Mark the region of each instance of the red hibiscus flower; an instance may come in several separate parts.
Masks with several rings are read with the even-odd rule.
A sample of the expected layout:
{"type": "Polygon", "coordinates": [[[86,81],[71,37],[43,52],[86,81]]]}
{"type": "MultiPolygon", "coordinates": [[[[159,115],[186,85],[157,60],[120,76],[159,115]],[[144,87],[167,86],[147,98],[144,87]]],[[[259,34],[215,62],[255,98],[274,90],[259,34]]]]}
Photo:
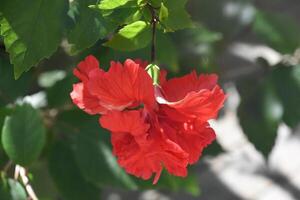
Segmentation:
{"type": "Polygon", "coordinates": [[[199,76],[194,72],[181,78],[166,80],[166,72],[160,71],[160,85],[155,85],[145,69],[147,64],[139,60],[134,61],[129,59],[122,64],[118,62],[111,62],[110,70],[106,72],[99,68],[97,60],[90,55],[82,62],[78,66],[73,73],[82,81],[73,86],[71,97],[75,104],[89,114],[102,114],[99,121],[102,127],[111,131],[111,139],[114,154],[118,158],[118,162],[128,173],[147,180],[155,174],[153,183],[157,182],[164,167],[171,174],[183,177],[187,175],[187,165],[195,163],[199,158],[204,148],[215,139],[215,134],[208,124],[207,120],[215,118],[222,107],[225,99],[224,91],[217,85],[217,75],[203,75],[199,76]]]}

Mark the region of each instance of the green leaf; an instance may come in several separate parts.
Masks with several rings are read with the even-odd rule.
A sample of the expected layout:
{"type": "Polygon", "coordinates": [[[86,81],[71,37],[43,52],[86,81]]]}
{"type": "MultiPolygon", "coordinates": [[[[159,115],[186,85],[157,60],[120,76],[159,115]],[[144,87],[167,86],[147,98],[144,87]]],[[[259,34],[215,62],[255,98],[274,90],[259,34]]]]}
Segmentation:
{"type": "Polygon", "coordinates": [[[117,25],[122,26],[125,24],[130,24],[137,21],[141,19],[142,15],[141,11],[140,11],[139,7],[127,6],[123,6],[125,7],[121,7],[108,12],[108,13],[104,15],[104,16],[107,21],[111,21],[112,23],[117,25]]]}
{"type": "Polygon", "coordinates": [[[246,81],[242,84],[239,84],[239,89],[242,99],[241,103],[238,109],[238,114],[241,126],[244,132],[257,149],[262,152],[265,157],[267,157],[271,151],[275,142],[278,127],[281,120],[282,119],[283,109],[269,76],[264,82],[254,83],[252,79],[250,82],[246,81]]]}
{"type": "Polygon", "coordinates": [[[32,81],[33,77],[31,75],[33,74],[26,74],[17,80],[14,80],[13,75],[13,67],[9,62],[9,60],[3,57],[4,58],[0,58],[0,105],[6,105],[6,104],[14,102],[18,97],[20,97],[24,96],[29,89],[31,81],[32,81]]]}
{"type": "Polygon", "coordinates": [[[217,141],[214,141],[214,142],[206,147],[203,152],[203,156],[209,155],[210,156],[215,156],[219,155],[219,154],[224,152],[224,151],[222,147],[217,141]]]}
{"type": "Polygon", "coordinates": [[[100,191],[92,185],[84,180],[85,179],[81,176],[80,171],[77,166],[71,150],[64,142],[56,142],[52,147],[50,151],[48,162],[50,175],[51,175],[58,189],[62,195],[64,200],[81,200],[85,199],[92,200],[98,200],[100,197],[100,191]]]}
{"type": "Polygon", "coordinates": [[[143,21],[138,21],[131,24],[127,25],[120,30],[119,31],[116,35],[114,35],[112,39],[105,43],[105,45],[112,48],[117,50],[128,51],[132,51],[146,47],[149,43],[151,39],[151,32],[150,25],[143,21]]]}
{"type": "Polygon", "coordinates": [[[48,105],[51,107],[61,107],[67,104],[71,103],[70,93],[72,89],[72,84],[74,83],[75,79],[75,78],[72,74],[68,74],[70,75],[61,80],[56,82],[54,85],[46,90],[48,105]],[[59,93],[61,95],[58,95],[58,91],[59,93]]]}
{"type": "Polygon", "coordinates": [[[156,49],[157,59],[161,67],[162,65],[164,69],[165,68],[166,68],[172,72],[178,72],[179,68],[178,59],[178,52],[175,45],[173,40],[172,39],[168,34],[164,34],[160,32],[157,32],[157,38],[156,44],[157,48],[156,49]]]}
{"type": "Polygon", "coordinates": [[[102,135],[107,134],[109,137],[109,133],[105,131],[99,127],[98,133],[92,133],[87,130],[80,132],[77,138],[75,146],[75,157],[81,172],[86,179],[94,184],[102,187],[108,185],[124,186],[129,189],[136,189],[137,187],[131,178],[126,174],[124,170],[120,168],[116,160],[111,151],[111,147],[105,143],[102,135]]]}
{"type": "Polygon", "coordinates": [[[159,12],[159,20],[162,21],[166,20],[168,17],[168,8],[164,6],[163,2],[161,2],[161,4],[159,12]]]}
{"type": "MultiPolygon", "coordinates": [[[[158,182],[155,186],[156,189],[161,189],[170,190],[174,192],[186,192],[194,196],[199,196],[201,192],[200,189],[196,175],[190,168],[188,176],[183,178],[182,177],[178,177],[170,174],[164,170],[163,171],[158,182]]],[[[153,187],[152,180],[147,181],[139,179],[137,179],[138,184],[141,189],[153,189],[153,187]]]]}
{"type": "Polygon", "coordinates": [[[18,182],[12,179],[8,179],[8,182],[10,190],[11,199],[14,200],[26,200],[27,198],[27,196],[25,190],[22,185],[18,182]]]}
{"type": "Polygon", "coordinates": [[[300,120],[300,110],[298,109],[300,100],[300,69],[299,65],[297,66],[290,66],[288,67],[281,64],[275,66],[275,70],[272,73],[272,80],[276,88],[275,88],[282,103],[284,108],[283,121],[288,125],[293,128],[294,128],[299,124],[300,120]]]}
{"type": "Polygon", "coordinates": [[[21,106],[17,106],[14,112],[11,116],[5,118],[4,125],[2,131],[2,144],[5,151],[11,160],[16,163],[24,166],[28,166],[30,164],[38,158],[44,146],[46,137],[45,130],[41,116],[38,111],[29,105],[25,104],[21,106]]]}
{"type": "Polygon", "coordinates": [[[121,186],[131,189],[136,189],[136,185],[131,179],[119,166],[114,156],[112,155],[110,143],[110,134],[99,126],[98,120],[99,116],[90,116],[78,109],[75,110],[67,111],[60,113],[57,117],[57,121],[55,129],[60,132],[63,130],[73,136],[74,136],[74,153],[77,164],[84,178],[95,185],[100,186],[110,185],[121,186]]]}
{"type": "Polygon", "coordinates": [[[96,10],[88,8],[89,3],[96,3],[96,0],[89,1],[83,0],[78,0],[75,6],[78,11],[77,15],[75,17],[75,25],[70,31],[68,35],[68,41],[72,44],[71,53],[76,54],[85,49],[90,47],[94,44],[100,39],[102,39],[110,32],[111,32],[114,27],[110,27],[106,20],[102,17],[101,13],[96,10]]]}
{"type": "Polygon", "coordinates": [[[186,12],[185,7],[187,0],[177,0],[175,4],[173,1],[168,0],[164,0],[164,5],[168,10],[168,18],[160,22],[166,27],[166,30],[164,31],[175,31],[180,29],[189,28],[193,27],[193,24],[190,18],[190,15],[186,12]]]}
{"type": "Polygon", "coordinates": [[[131,0],[102,0],[98,6],[100,9],[107,10],[115,9],[116,8],[124,5],[130,1],[133,1],[131,0]]]}
{"type": "Polygon", "coordinates": [[[27,196],[25,190],[22,185],[18,182],[12,179],[7,179],[3,177],[2,176],[2,180],[0,180],[0,199],[7,200],[27,200],[27,196]]]}
{"type": "Polygon", "coordinates": [[[281,14],[276,14],[259,11],[257,11],[253,29],[255,33],[256,33],[270,45],[278,51],[285,53],[292,53],[295,49],[299,47],[300,43],[300,39],[299,37],[300,33],[300,29],[297,23],[293,21],[293,19],[281,14]]]}
{"type": "Polygon", "coordinates": [[[1,33],[4,37],[4,41],[6,48],[10,55],[10,59],[14,66],[14,70],[15,78],[19,78],[22,73],[29,70],[31,67],[36,65],[41,59],[50,57],[56,50],[61,40],[64,22],[65,22],[68,4],[68,0],[33,0],[29,2],[21,0],[2,0],[1,3],[0,12],[2,12],[4,18],[1,21],[1,33]]]}

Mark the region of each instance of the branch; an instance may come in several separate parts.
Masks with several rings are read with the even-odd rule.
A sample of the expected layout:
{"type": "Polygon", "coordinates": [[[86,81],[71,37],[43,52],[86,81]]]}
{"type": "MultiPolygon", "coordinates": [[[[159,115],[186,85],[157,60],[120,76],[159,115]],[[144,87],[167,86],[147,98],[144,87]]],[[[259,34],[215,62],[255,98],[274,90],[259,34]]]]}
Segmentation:
{"type": "Polygon", "coordinates": [[[15,169],[15,173],[14,177],[16,181],[20,175],[20,179],[21,178],[23,185],[24,185],[27,192],[30,200],[38,200],[38,199],[32,187],[29,182],[29,178],[27,177],[27,173],[25,168],[19,165],[16,165],[15,169]]]}

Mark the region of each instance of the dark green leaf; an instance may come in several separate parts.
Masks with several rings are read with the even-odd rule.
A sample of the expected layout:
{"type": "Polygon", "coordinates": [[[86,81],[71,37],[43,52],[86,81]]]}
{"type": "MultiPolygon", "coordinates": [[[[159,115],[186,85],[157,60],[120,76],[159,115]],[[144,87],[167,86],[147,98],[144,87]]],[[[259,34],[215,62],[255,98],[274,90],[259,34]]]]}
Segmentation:
{"type": "Polygon", "coordinates": [[[168,34],[164,34],[160,32],[158,32],[157,35],[157,41],[156,43],[157,47],[156,49],[157,59],[160,65],[161,65],[166,68],[172,72],[178,72],[179,68],[178,62],[178,53],[175,45],[172,39],[168,34]]]}
{"type": "MultiPolygon", "coordinates": [[[[77,166],[71,150],[67,145],[62,142],[59,142],[52,146],[50,153],[48,162],[49,166],[49,171],[58,189],[62,195],[64,200],[84,200],[82,199],[95,200],[100,199],[100,195],[98,190],[92,185],[85,181],[85,179],[81,176],[80,171],[77,166]]],[[[84,155],[87,156],[89,155],[84,155]]]]}
{"type": "Polygon", "coordinates": [[[19,79],[18,80],[14,80],[13,75],[13,67],[9,62],[9,60],[3,57],[4,58],[0,58],[0,105],[6,105],[6,104],[14,102],[18,97],[21,97],[25,95],[29,88],[32,78],[31,74],[26,74],[19,79]]]}
{"type": "Polygon", "coordinates": [[[74,82],[75,78],[71,73],[70,76],[68,76],[65,78],[61,80],[56,82],[53,87],[47,88],[46,93],[47,93],[47,97],[48,105],[51,107],[61,107],[69,103],[71,103],[70,93],[72,90],[72,85],[74,82]],[[58,94],[59,92],[59,96],[58,94]]]}
{"type": "Polygon", "coordinates": [[[88,8],[88,3],[96,3],[96,0],[88,2],[85,0],[78,0],[76,5],[74,5],[78,11],[77,15],[75,17],[75,25],[70,31],[68,35],[68,40],[72,45],[71,54],[75,54],[95,44],[97,40],[102,39],[111,31],[109,25],[102,16],[101,13],[96,10],[88,8]]]}
{"type": "Polygon", "coordinates": [[[282,103],[284,108],[283,121],[288,125],[293,128],[294,128],[299,124],[300,120],[300,110],[298,109],[300,100],[300,69],[299,65],[297,66],[293,66],[287,67],[283,65],[278,65],[272,73],[273,84],[274,83],[276,87],[276,91],[282,103]]]}
{"type": "Polygon", "coordinates": [[[241,126],[244,132],[257,149],[262,152],[265,157],[267,157],[272,149],[276,139],[278,126],[282,118],[283,110],[281,103],[279,101],[273,86],[269,78],[260,83],[254,83],[252,79],[250,82],[245,81],[244,84],[239,84],[239,89],[242,99],[241,103],[238,109],[238,114],[241,126]]]}
{"type": "Polygon", "coordinates": [[[46,137],[45,132],[45,128],[43,124],[43,121],[39,112],[28,104],[25,104],[21,106],[17,106],[14,112],[11,116],[5,118],[5,120],[2,131],[2,144],[5,151],[11,160],[16,163],[24,166],[28,166],[31,163],[38,158],[44,146],[46,137]]]}
{"type": "Polygon", "coordinates": [[[90,116],[80,110],[72,110],[61,113],[57,118],[57,130],[59,131],[63,130],[68,132],[75,137],[74,153],[77,164],[83,176],[86,180],[99,186],[111,185],[112,184],[116,186],[123,186],[130,189],[135,189],[136,185],[126,173],[119,166],[114,156],[112,155],[110,143],[110,134],[99,126],[98,120],[98,116],[90,116]]]}
{"type": "Polygon", "coordinates": [[[78,135],[75,148],[75,157],[79,167],[84,177],[89,181],[95,184],[103,187],[109,184],[120,186],[124,186],[130,189],[136,189],[137,187],[128,175],[119,166],[115,158],[112,154],[110,146],[104,142],[102,134],[110,134],[100,129],[99,129],[98,133],[92,133],[87,130],[84,130],[78,135]]]}
{"type": "Polygon", "coordinates": [[[4,37],[4,42],[7,50],[10,54],[10,59],[14,66],[15,77],[18,78],[24,71],[28,71],[31,67],[35,65],[44,58],[50,57],[56,50],[61,40],[63,27],[66,17],[68,1],[66,0],[33,0],[29,2],[21,0],[2,0],[0,10],[5,18],[2,19],[1,24],[1,33],[4,37]]]}
{"type": "MultiPolygon", "coordinates": [[[[162,173],[160,178],[158,182],[155,186],[155,188],[159,189],[163,189],[170,190],[174,192],[186,192],[194,196],[199,196],[201,192],[200,188],[198,183],[196,174],[192,172],[190,168],[188,176],[183,178],[181,177],[177,177],[173,175],[168,174],[165,170],[162,173]]],[[[152,180],[147,181],[139,179],[137,181],[139,185],[140,188],[145,189],[153,189],[153,185],[151,181],[152,180]]]]}
{"type": "Polygon", "coordinates": [[[300,29],[298,24],[288,17],[284,15],[268,13],[267,12],[257,11],[255,20],[254,25],[254,31],[263,39],[270,45],[278,51],[285,53],[292,53],[300,44],[300,39],[299,37],[300,33],[300,29]]]}
{"type": "Polygon", "coordinates": [[[127,25],[120,30],[119,31],[111,40],[106,43],[105,44],[105,45],[114,49],[125,51],[132,51],[146,47],[149,43],[151,38],[151,32],[150,25],[143,21],[137,21],[133,23],[128,25],[127,25]]]}
{"type": "Polygon", "coordinates": [[[203,152],[203,156],[209,155],[210,156],[215,156],[219,155],[219,154],[224,152],[223,148],[220,145],[217,141],[214,141],[214,142],[206,147],[203,152]]]}

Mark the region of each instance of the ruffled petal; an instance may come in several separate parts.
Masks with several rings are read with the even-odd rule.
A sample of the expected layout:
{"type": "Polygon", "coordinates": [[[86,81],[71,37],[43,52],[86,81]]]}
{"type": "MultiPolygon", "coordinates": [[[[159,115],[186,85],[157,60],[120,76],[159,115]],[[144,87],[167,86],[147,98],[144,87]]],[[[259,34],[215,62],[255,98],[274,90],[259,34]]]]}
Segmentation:
{"type": "Polygon", "coordinates": [[[150,126],[151,125],[147,124],[142,116],[142,112],[139,110],[134,110],[130,111],[122,111],[124,112],[114,111],[110,112],[100,118],[99,121],[102,127],[107,129],[113,132],[120,132],[129,133],[135,136],[146,134],[150,126]]]}
{"type": "Polygon", "coordinates": [[[179,145],[184,151],[188,153],[189,157],[189,164],[193,164],[198,161],[202,153],[203,149],[213,142],[215,140],[216,136],[213,129],[209,125],[208,123],[197,122],[188,122],[180,123],[168,120],[163,122],[162,126],[164,130],[170,139],[179,145]]]}
{"type": "Polygon", "coordinates": [[[112,133],[113,153],[118,157],[118,163],[124,168],[127,173],[131,174],[146,180],[151,178],[154,173],[155,175],[153,184],[157,183],[164,166],[169,173],[174,175],[183,177],[187,175],[188,155],[175,143],[169,140],[154,139],[152,138],[148,139],[147,143],[144,143],[142,146],[138,144],[133,136],[125,133],[112,133]]]}
{"type": "Polygon", "coordinates": [[[226,97],[222,89],[217,85],[216,86],[217,76],[215,75],[201,75],[197,78],[197,74],[194,72],[181,78],[177,78],[167,81],[160,87],[156,85],[155,92],[157,102],[161,105],[160,108],[172,119],[176,121],[184,121],[196,118],[204,122],[210,119],[217,117],[218,112],[223,106],[226,97]]]}
{"type": "Polygon", "coordinates": [[[81,61],[78,65],[77,68],[75,68],[73,72],[75,76],[81,80],[82,81],[87,81],[89,76],[89,72],[90,72],[96,69],[97,70],[101,71],[101,69],[99,67],[99,63],[97,59],[94,56],[90,55],[86,57],[85,60],[81,61]]]}
{"type": "Polygon", "coordinates": [[[100,100],[95,96],[91,94],[87,87],[87,84],[89,80],[89,74],[92,70],[95,73],[102,73],[102,71],[99,67],[99,64],[97,60],[94,56],[91,55],[86,57],[84,61],[80,62],[78,65],[78,67],[73,70],[74,75],[79,78],[82,82],[73,85],[73,90],[70,94],[71,97],[74,104],[78,106],[81,109],[90,114],[102,114],[104,113],[108,110],[102,106],[100,100]]]}
{"type": "Polygon", "coordinates": [[[154,90],[151,77],[147,73],[140,65],[129,59],[125,61],[124,65],[118,62],[111,62],[111,66],[108,72],[101,73],[93,72],[95,71],[90,72],[90,80],[88,84],[89,91],[100,99],[104,107],[108,108],[110,110],[122,110],[126,108],[138,105],[142,103],[147,107],[151,108],[155,106],[154,90]]]}
{"type": "Polygon", "coordinates": [[[164,81],[161,85],[162,89],[164,92],[165,98],[169,101],[174,102],[179,101],[185,97],[188,93],[193,92],[198,92],[203,89],[212,90],[217,84],[218,76],[214,74],[197,76],[196,72],[194,70],[193,72],[189,74],[179,78],[174,78],[167,81],[164,81]]]}

